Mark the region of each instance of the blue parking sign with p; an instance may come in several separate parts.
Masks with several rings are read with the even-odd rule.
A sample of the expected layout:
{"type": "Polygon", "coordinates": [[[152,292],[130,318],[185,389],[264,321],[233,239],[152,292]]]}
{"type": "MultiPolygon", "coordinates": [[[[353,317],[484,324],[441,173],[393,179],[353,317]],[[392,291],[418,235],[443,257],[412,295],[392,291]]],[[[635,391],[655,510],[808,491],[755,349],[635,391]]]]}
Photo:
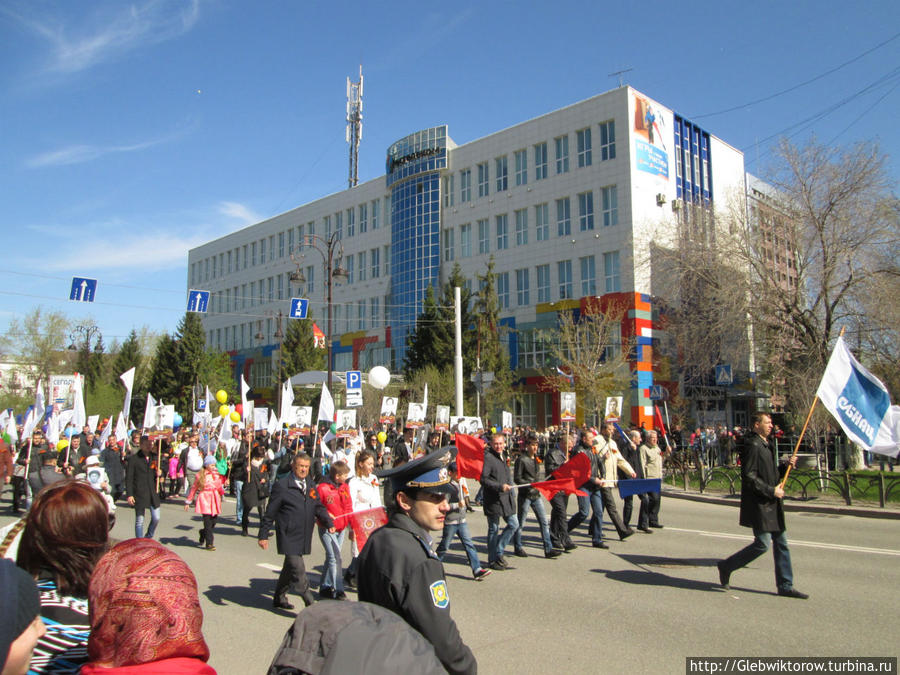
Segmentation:
{"type": "Polygon", "coordinates": [[[309,300],[305,298],[292,298],[290,312],[289,314],[290,318],[305,319],[307,318],[308,306],[309,300]]]}
{"type": "Polygon", "coordinates": [[[352,390],[361,389],[361,371],[346,371],[346,386],[347,390],[352,390]]]}

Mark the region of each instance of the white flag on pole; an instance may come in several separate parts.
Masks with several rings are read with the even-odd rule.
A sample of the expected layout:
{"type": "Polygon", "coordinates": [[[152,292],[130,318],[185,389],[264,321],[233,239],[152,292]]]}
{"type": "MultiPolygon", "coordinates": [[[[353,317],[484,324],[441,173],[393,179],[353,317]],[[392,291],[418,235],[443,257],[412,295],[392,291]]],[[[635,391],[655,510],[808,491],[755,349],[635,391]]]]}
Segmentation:
{"type": "Polygon", "coordinates": [[[155,425],[157,412],[156,411],[158,403],[148,391],[143,423],[143,429],[150,429],[155,425]]]}
{"type": "Polygon", "coordinates": [[[48,419],[46,438],[47,442],[55,446],[59,443],[60,425],[59,416],[55,408],[48,419]]]}
{"type": "Polygon", "coordinates": [[[112,417],[107,422],[102,431],[99,440],[101,452],[105,448],[109,438],[112,432],[113,424],[112,417]]]}
{"type": "Polygon", "coordinates": [[[250,388],[245,379],[242,372],[240,383],[241,391],[242,415],[242,421],[246,424],[247,416],[247,410],[248,402],[247,395],[249,392],[250,388]]]}
{"type": "Polygon", "coordinates": [[[96,433],[97,426],[99,422],[99,415],[92,415],[87,417],[87,423],[92,433],[96,433]]]}
{"type": "Polygon", "coordinates": [[[333,399],[325,383],[323,381],[322,389],[318,411],[317,421],[327,421],[329,424],[335,421],[335,411],[333,399]]]}
{"type": "Polygon", "coordinates": [[[74,391],[74,412],[72,420],[78,430],[81,430],[87,423],[87,418],[84,401],[83,390],[83,378],[79,373],[75,373],[73,385],[74,391]]]}
{"type": "Polygon", "coordinates": [[[900,448],[900,406],[890,405],[890,396],[886,386],[859,363],[847,347],[841,336],[837,341],[816,394],[851,440],[869,451],[896,457],[900,448]]]}
{"type": "Polygon", "coordinates": [[[135,372],[135,368],[133,367],[120,375],[120,378],[126,389],[122,411],[127,420],[130,416],[130,412],[132,395],[135,372]]]}
{"type": "Polygon", "coordinates": [[[279,414],[279,418],[282,423],[291,418],[292,408],[294,397],[293,387],[291,385],[290,378],[283,383],[282,388],[280,409],[279,414]]]}
{"type": "Polygon", "coordinates": [[[45,412],[44,398],[41,381],[38,381],[36,388],[35,402],[31,410],[27,413],[23,427],[23,438],[28,439],[39,424],[42,419],[45,412]]]}

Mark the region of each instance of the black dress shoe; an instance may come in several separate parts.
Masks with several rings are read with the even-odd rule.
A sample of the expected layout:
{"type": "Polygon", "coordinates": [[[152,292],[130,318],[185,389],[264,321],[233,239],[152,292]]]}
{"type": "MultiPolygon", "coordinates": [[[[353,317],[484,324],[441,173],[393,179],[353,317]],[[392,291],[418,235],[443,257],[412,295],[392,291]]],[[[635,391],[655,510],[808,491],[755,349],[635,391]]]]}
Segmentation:
{"type": "Polygon", "coordinates": [[[356,577],[348,572],[345,573],[343,578],[345,587],[352,589],[356,589],[356,577]]]}
{"type": "Polygon", "coordinates": [[[648,527],[638,527],[637,529],[643,533],[649,534],[653,533],[651,529],[648,527]]]}
{"type": "Polygon", "coordinates": [[[564,550],[565,552],[569,552],[577,548],[577,545],[573,543],[569,543],[564,546],[564,550]]]}
{"type": "Polygon", "coordinates": [[[664,526],[663,525],[658,523],[654,524],[651,523],[650,526],[651,528],[662,529],[663,529],[664,526]]]}
{"type": "Polygon", "coordinates": [[[808,599],[809,595],[792,588],[785,590],[779,589],[778,595],[785,597],[800,599],[808,599]]]}
{"type": "Polygon", "coordinates": [[[334,588],[324,586],[320,587],[318,593],[320,598],[327,599],[334,599],[336,596],[334,588]]]}
{"type": "Polygon", "coordinates": [[[503,564],[498,561],[493,561],[488,564],[488,568],[494,571],[504,571],[507,569],[503,564]]]}
{"type": "Polygon", "coordinates": [[[595,548],[607,549],[610,547],[604,542],[596,542],[591,545],[595,548]]]}
{"type": "Polygon", "coordinates": [[[549,559],[553,559],[558,557],[563,554],[560,550],[556,549],[551,549],[551,550],[545,553],[545,557],[549,559]]]}
{"type": "Polygon", "coordinates": [[[308,607],[315,603],[315,599],[311,592],[308,590],[300,596],[303,601],[305,606],[308,607]]]}
{"type": "Polygon", "coordinates": [[[620,541],[622,541],[631,536],[635,533],[635,529],[629,529],[620,534],[620,541]]]}
{"type": "Polygon", "coordinates": [[[273,607],[277,609],[293,610],[295,609],[294,605],[293,605],[286,600],[275,600],[273,603],[273,607]]]}
{"type": "Polygon", "coordinates": [[[717,566],[719,573],[719,578],[720,584],[723,588],[728,589],[730,580],[730,572],[724,569],[724,561],[718,561],[717,566]]]}
{"type": "Polygon", "coordinates": [[[335,600],[342,601],[347,600],[347,596],[345,592],[344,591],[340,591],[336,593],[335,592],[334,598],[335,600]]]}
{"type": "Polygon", "coordinates": [[[518,557],[522,557],[523,558],[528,557],[528,553],[522,548],[516,548],[514,551],[514,555],[518,557]]]}

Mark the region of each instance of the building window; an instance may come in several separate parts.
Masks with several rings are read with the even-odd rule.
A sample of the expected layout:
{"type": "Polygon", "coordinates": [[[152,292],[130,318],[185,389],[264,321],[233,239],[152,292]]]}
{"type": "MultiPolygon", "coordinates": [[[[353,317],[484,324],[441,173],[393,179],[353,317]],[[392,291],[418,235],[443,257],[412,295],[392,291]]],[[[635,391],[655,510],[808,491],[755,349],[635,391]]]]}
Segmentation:
{"type": "Polygon", "coordinates": [[[497,250],[503,250],[508,248],[508,214],[497,215],[495,220],[496,226],[496,230],[497,250]]]}
{"type": "Polygon", "coordinates": [[[579,206],[579,219],[580,231],[594,230],[594,218],[593,195],[592,191],[578,194],[579,206]]]}
{"type": "Polygon", "coordinates": [[[535,180],[537,181],[548,178],[548,149],[546,141],[533,146],[534,153],[535,173],[535,180]]]}
{"type": "Polygon", "coordinates": [[[371,215],[372,229],[374,230],[378,229],[379,225],[379,221],[380,199],[376,199],[371,202],[371,215]]]}
{"type": "Polygon", "coordinates": [[[569,151],[568,136],[564,135],[554,139],[555,147],[556,173],[559,174],[565,173],[569,171],[569,151]]]}
{"type": "Polygon", "coordinates": [[[549,209],[547,203],[535,205],[536,235],[537,241],[545,241],[549,240],[549,209]]]}
{"type": "Polygon", "coordinates": [[[571,235],[571,220],[570,199],[567,197],[556,201],[558,236],[567,236],[571,235]]]}
{"type": "Polygon", "coordinates": [[[343,212],[338,212],[334,214],[334,231],[338,240],[343,238],[343,212]]]}
{"type": "Polygon", "coordinates": [[[347,233],[348,237],[355,236],[355,209],[350,208],[346,210],[347,233]]]}
{"type": "Polygon", "coordinates": [[[269,277],[267,280],[267,298],[270,302],[274,300],[274,277],[269,277]]]}
{"type": "Polygon", "coordinates": [[[472,197],[471,177],[471,169],[467,169],[460,171],[460,202],[463,203],[471,201],[472,197]]]}
{"type": "Polygon", "coordinates": [[[582,291],[582,296],[595,296],[597,292],[596,283],[595,260],[594,256],[587,256],[579,259],[580,264],[582,291]]]}
{"type": "Polygon", "coordinates": [[[381,277],[380,276],[381,269],[380,264],[380,249],[376,248],[370,249],[370,260],[371,276],[373,279],[381,277]]]}
{"type": "Polygon", "coordinates": [[[604,265],[605,293],[617,292],[621,291],[619,251],[608,252],[603,254],[604,265]]]}
{"type": "Polygon", "coordinates": [[[454,260],[454,230],[450,228],[443,231],[443,244],[444,254],[443,261],[448,262],[454,260]]]}
{"type": "MultiPolygon", "coordinates": [[[[280,274],[277,277],[277,299],[281,300],[284,299],[283,284],[284,275],[280,274]]],[[[237,309],[237,306],[234,307],[237,309]]]]}
{"type": "Polygon", "coordinates": [[[478,251],[479,255],[485,254],[489,253],[489,244],[488,221],[487,219],[477,220],[478,234],[478,251]]]}
{"type": "Polygon", "coordinates": [[[370,300],[370,313],[371,327],[376,329],[380,327],[380,297],[372,297],[370,300]]]}
{"type": "Polygon", "coordinates": [[[285,233],[281,231],[278,235],[278,258],[284,258],[285,254],[285,233]]]}
{"type": "Polygon", "coordinates": [[[454,204],[454,174],[449,175],[444,177],[443,185],[444,207],[452,207],[454,204]]]}
{"type": "Polygon", "coordinates": [[[357,257],[358,281],[365,281],[367,276],[366,259],[366,252],[358,252],[357,257]]]}
{"type": "Polygon", "coordinates": [[[527,163],[527,152],[525,149],[514,152],[515,170],[515,182],[516,186],[519,186],[527,184],[527,172],[528,168],[527,163]]]}
{"type": "Polygon", "coordinates": [[[510,302],[509,273],[507,272],[496,274],[496,282],[497,292],[500,309],[508,309],[510,302]]]}
{"type": "Polygon", "coordinates": [[[311,221],[307,223],[307,225],[308,235],[313,236],[315,233],[315,221],[311,221]]]}
{"type": "Polygon", "coordinates": [[[364,203],[359,205],[358,204],[359,230],[360,234],[366,233],[368,228],[368,204],[364,203]]]}
{"type": "Polygon", "coordinates": [[[516,270],[517,306],[526,306],[530,304],[529,283],[529,268],[516,270]]]}
{"type": "Polygon", "coordinates": [[[543,265],[537,266],[536,270],[537,278],[537,302],[550,302],[550,267],[548,263],[543,265]]]}
{"type": "Polygon", "coordinates": [[[489,195],[489,166],[487,162],[477,165],[478,181],[478,197],[483,197],[489,195]]]}
{"type": "Polygon", "coordinates": [[[615,122],[611,120],[606,122],[600,123],[601,161],[614,159],[616,155],[615,134],[615,122]]]}
{"type": "Polygon", "coordinates": [[[384,245],[382,250],[383,256],[383,268],[384,276],[386,277],[390,275],[390,245],[384,245]]]}
{"type": "Polygon", "coordinates": [[[246,309],[248,305],[247,291],[248,289],[247,284],[242,284],[241,289],[241,309],[246,309]]]}
{"type": "Polygon", "coordinates": [[[605,227],[618,225],[617,194],[617,190],[616,186],[608,186],[600,189],[601,195],[603,224],[605,227]]]}
{"type": "Polygon", "coordinates": [[[306,290],[309,295],[312,295],[315,291],[314,274],[315,270],[315,266],[308,266],[306,269],[305,279],[306,277],[306,290]]]}
{"type": "Polygon", "coordinates": [[[357,308],[358,330],[367,330],[366,313],[366,302],[363,298],[357,301],[357,308]]]}
{"type": "Polygon", "coordinates": [[[528,245],[528,228],[527,209],[515,210],[516,242],[516,246],[528,245]]]}
{"type": "Polygon", "coordinates": [[[508,159],[505,155],[495,159],[496,175],[496,191],[500,192],[508,190],[508,159]]]}
{"type": "Polygon", "coordinates": [[[346,263],[345,268],[347,272],[348,276],[346,283],[349,285],[354,283],[355,279],[355,259],[353,255],[348,255],[346,258],[346,263]]]}
{"type": "Polygon", "coordinates": [[[256,266],[257,262],[257,242],[252,242],[250,246],[251,250],[251,266],[256,266]]]}
{"type": "Polygon", "coordinates": [[[592,141],[590,128],[586,128],[581,130],[576,131],[577,157],[578,167],[581,168],[591,166],[592,162],[592,141]]]}
{"type": "Polygon", "coordinates": [[[216,278],[216,259],[217,261],[216,255],[212,256],[212,261],[211,278],[214,279],[216,278]]]}
{"type": "Polygon", "coordinates": [[[232,270],[232,252],[230,249],[227,253],[227,274],[231,274],[232,270]]]}
{"type": "Polygon", "coordinates": [[[257,302],[256,291],[256,282],[252,281],[250,284],[250,307],[255,306],[257,302]]]}
{"type": "Polygon", "coordinates": [[[325,238],[329,239],[332,233],[331,222],[331,217],[327,215],[323,217],[323,225],[325,232],[325,238]]]}
{"type": "Polygon", "coordinates": [[[471,257],[472,253],[472,241],[471,243],[472,228],[471,223],[467,223],[460,226],[460,234],[461,256],[462,258],[471,257]]]}
{"type": "Polygon", "coordinates": [[[275,261],[275,235],[270,235],[269,240],[269,261],[275,261]]]}
{"type": "Polygon", "coordinates": [[[572,278],[572,265],[571,260],[567,260],[558,262],[559,299],[565,299],[573,297],[572,278]]]}

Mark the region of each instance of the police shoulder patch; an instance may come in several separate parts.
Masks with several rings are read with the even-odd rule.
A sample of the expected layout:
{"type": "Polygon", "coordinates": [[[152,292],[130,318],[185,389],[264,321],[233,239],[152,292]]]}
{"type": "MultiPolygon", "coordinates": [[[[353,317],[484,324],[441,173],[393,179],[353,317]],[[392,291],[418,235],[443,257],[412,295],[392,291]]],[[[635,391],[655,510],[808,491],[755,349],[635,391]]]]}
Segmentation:
{"type": "Polygon", "coordinates": [[[449,595],[445,580],[442,579],[431,584],[429,588],[430,590],[433,603],[436,607],[443,609],[449,606],[449,595]]]}

